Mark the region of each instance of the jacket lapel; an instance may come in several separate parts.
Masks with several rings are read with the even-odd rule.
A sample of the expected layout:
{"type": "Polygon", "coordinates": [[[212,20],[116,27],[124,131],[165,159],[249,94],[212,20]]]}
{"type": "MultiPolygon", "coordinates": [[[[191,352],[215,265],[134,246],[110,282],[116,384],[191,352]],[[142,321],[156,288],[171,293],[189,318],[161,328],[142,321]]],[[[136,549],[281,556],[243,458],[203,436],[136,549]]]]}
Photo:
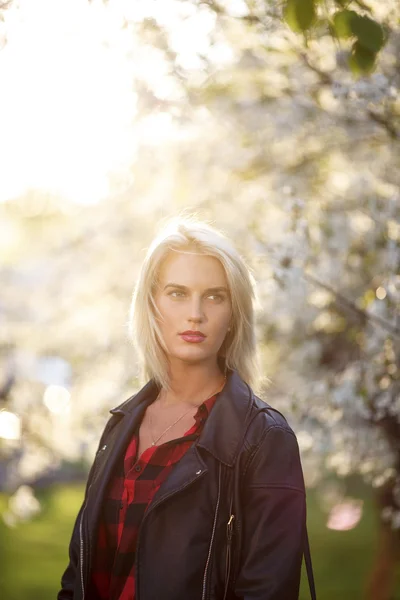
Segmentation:
{"type": "Polygon", "coordinates": [[[102,502],[109,482],[115,468],[118,460],[124,452],[132,436],[132,433],[140,422],[147,407],[154,398],[157,391],[155,384],[151,381],[132,398],[120,406],[112,410],[113,418],[119,420],[112,429],[107,438],[105,446],[99,450],[94,462],[94,475],[88,493],[92,497],[91,510],[88,514],[89,528],[94,532],[99,516],[102,502]]]}
{"type": "Polygon", "coordinates": [[[252,405],[252,390],[240,377],[236,371],[230,371],[226,384],[219,396],[205,424],[204,429],[199,439],[197,446],[206,450],[218,460],[228,466],[233,466],[242,445],[252,405]]]}
{"type": "Polygon", "coordinates": [[[165,481],[164,481],[155,495],[149,507],[148,512],[157,505],[177,492],[181,491],[189,485],[204,475],[208,471],[203,460],[196,449],[196,444],[193,444],[179,461],[175,465],[165,481]]]}
{"type": "MultiPolygon", "coordinates": [[[[186,487],[206,473],[207,469],[198,449],[204,449],[221,462],[232,467],[242,444],[251,408],[251,391],[235,371],[230,371],[227,379],[226,384],[210,414],[200,437],[175,466],[154,497],[150,508],[152,508],[170,496],[186,487]]],[[[156,397],[158,390],[154,381],[150,380],[136,395],[111,411],[115,418],[120,418],[121,422],[116,424],[109,435],[106,447],[101,451],[101,460],[95,472],[90,491],[93,500],[92,509],[88,517],[90,526],[94,528],[97,522],[106,488],[118,460],[128,444],[134,430],[140,422],[147,407],[156,397]]]]}
{"type": "Polygon", "coordinates": [[[212,454],[217,460],[231,467],[235,463],[236,457],[241,448],[251,408],[251,390],[242,380],[237,373],[233,371],[229,375],[224,389],[219,396],[206,422],[204,429],[197,442],[192,445],[182,458],[174,467],[155,495],[149,508],[148,512],[164,500],[183,489],[204,475],[208,470],[198,450],[200,448],[212,454]]]}

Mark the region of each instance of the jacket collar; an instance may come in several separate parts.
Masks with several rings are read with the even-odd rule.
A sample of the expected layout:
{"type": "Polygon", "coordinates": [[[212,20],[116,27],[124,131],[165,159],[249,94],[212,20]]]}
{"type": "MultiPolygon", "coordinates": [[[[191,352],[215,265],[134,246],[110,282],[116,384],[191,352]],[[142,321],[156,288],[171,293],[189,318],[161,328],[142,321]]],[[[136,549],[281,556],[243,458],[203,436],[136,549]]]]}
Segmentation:
{"type": "Polygon", "coordinates": [[[198,441],[197,446],[206,450],[221,462],[229,466],[233,465],[242,445],[252,405],[252,390],[240,377],[237,371],[232,371],[228,374],[226,383],[207,420],[202,433],[198,441]]]}
{"type": "Polygon", "coordinates": [[[135,394],[119,405],[110,410],[110,413],[114,415],[127,416],[133,412],[138,407],[143,404],[143,408],[148,406],[155,399],[159,389],[153,379],[151,379],[135,394]]]}
{"type": "MultiPolygon", "coordinates": [[[[215,404],[207,420],[203,430],[196,444],[198,448],[202,448],[210,453],[218,460],[228,466],[232,466],[242,445],[252,405],[252,390],[240,377],[236,370],[228,371],[226,383],[215,404]]],[[[155,398],[158,392],[158,388],[154,380],[150,380],[138,393],[110,411],[114,415],[127,416],[145,409],[155,398]]]]}

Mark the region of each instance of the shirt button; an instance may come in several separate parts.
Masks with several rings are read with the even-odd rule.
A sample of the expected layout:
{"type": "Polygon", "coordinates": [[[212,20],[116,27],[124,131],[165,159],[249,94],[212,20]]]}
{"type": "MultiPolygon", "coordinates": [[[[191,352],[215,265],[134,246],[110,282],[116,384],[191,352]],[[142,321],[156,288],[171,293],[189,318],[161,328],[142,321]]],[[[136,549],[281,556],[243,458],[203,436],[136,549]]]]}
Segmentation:
{"type": "Polygon", "coordinates": [[[135,469],[136,472],[140,472],[142,469],[143,468],[139,465],[137,465],[136,464],[135,469]]]}

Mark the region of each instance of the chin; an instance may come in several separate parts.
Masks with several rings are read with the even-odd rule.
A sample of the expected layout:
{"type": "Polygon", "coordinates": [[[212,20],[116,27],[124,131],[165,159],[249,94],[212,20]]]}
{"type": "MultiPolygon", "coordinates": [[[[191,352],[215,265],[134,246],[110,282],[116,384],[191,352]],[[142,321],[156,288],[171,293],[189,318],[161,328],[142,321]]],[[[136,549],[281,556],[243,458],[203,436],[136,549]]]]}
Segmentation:
{"type": "Polygon", "coordinates": [[[194,352],[192,353],[186,353],[178,354],[177,353],[176,358],[186,362],[194,362],[208,360],[212,357],[211,356],[207,354],[194,352]]]}
{"type": "Polygon", "coordinates": [[[203,352],[201,348],[188,348],[183,351],[172,352],[170,355],[171,359],[180,360],[184,362],[191,363],[197,362],[199,361],[210,360],[214,355],[207,352],[203,352]]]}

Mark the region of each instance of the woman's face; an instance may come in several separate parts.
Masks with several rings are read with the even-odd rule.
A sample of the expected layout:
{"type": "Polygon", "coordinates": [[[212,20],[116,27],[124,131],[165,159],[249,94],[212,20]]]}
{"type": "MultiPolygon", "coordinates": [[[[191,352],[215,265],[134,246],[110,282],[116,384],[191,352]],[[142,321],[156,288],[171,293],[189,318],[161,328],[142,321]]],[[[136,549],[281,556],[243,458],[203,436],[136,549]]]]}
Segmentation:
{"type": "Polygon", "coordinates": [[[161,264],[157,288],[155,292],[155,302],[162,316],[160,327],[166,344],[169,361],[178,360],[191,363],[200,362],[208,362],[212,364],[216,362],[218,353],[226,336],[231,317],[231,301],[224,269],[219,260],[210,256],[171,251],[161,264]]]}

